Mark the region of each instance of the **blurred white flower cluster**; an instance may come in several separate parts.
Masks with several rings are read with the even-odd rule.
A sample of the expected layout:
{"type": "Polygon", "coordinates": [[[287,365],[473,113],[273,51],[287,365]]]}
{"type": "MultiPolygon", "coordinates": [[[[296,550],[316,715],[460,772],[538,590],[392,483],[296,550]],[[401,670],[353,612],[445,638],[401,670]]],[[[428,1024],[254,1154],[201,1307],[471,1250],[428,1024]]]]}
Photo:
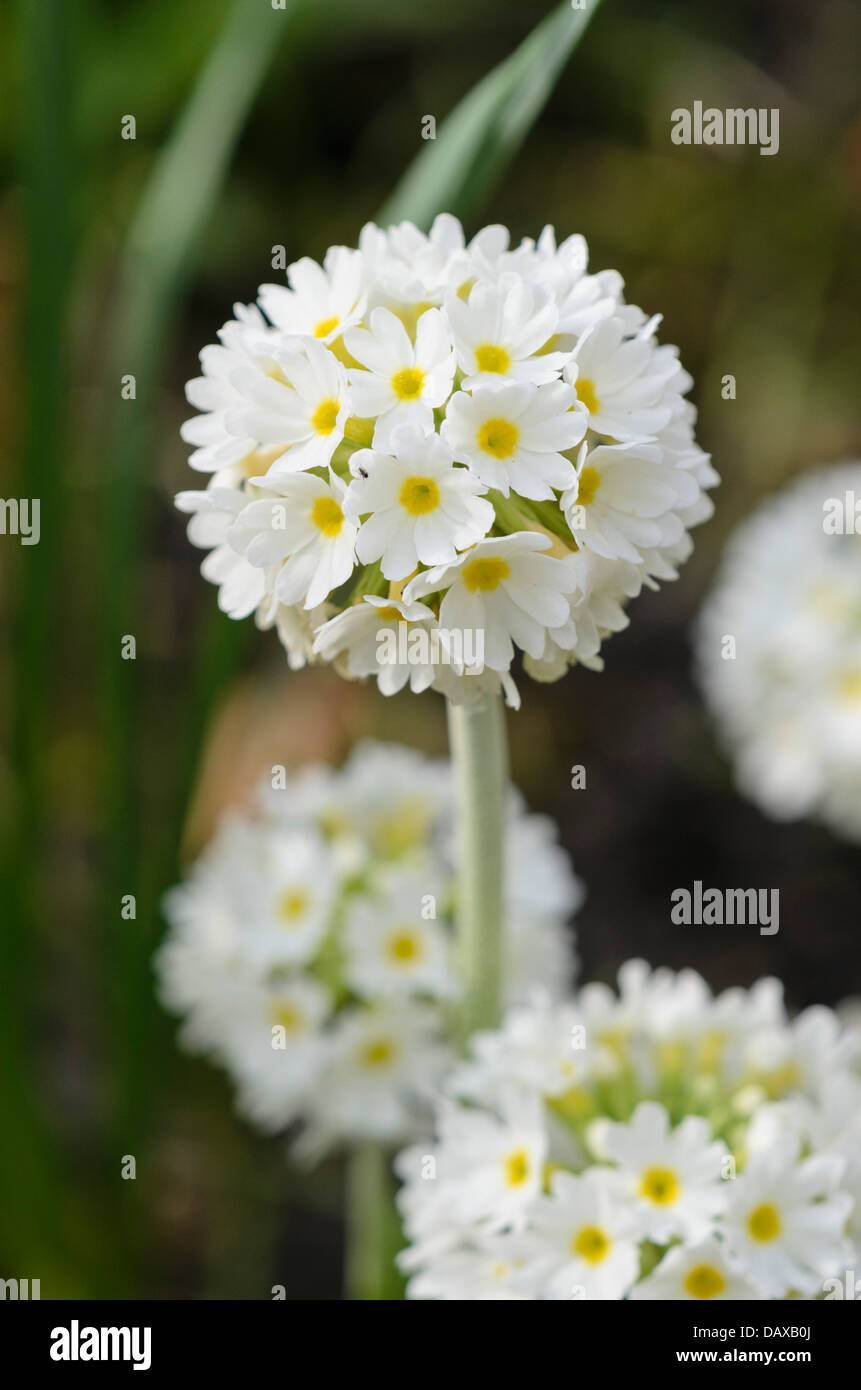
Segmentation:
{"type": "Polygon", "coordinates": [[[604,985],[588,984],[568,1003],[535,1002],[512,1009],[500,1031],[475,1035],[471,1058],[451,1073],[437,1110],[437,1142],[404,1150],[396,1165],[404,1184],[399,1200],[410,1245],[400,1258],[411,1275],[408,1297],[440,1300],[575,1300],[580,1299],[737,1300],[823,1297],[861,1258],[861,1075],[857,1069],[861,1033],[842,1027],[833,1011],[815,1006],[790,1021],[776,979],[714,996],[694,971],[651,970],[643,961],[630,961],[620,970],[618,994],[604,985]]]}
{"type": "Polygon", "coordinates": [[[698,626],[696,647],[700,684],[734,764],[740,790],[778,820],[814,816],[848,839],[861,840],[861,518],[856,532],[855,505],[861,514],[861,464],[855,462],[816,471],[799,479],[741,525],[729,543],[716,584],[703,609],[698,626]]]}
{"type": "Polygon", "coordinates": [[[457,219],[441,214],[427,236],[408,222],[386,230],[367,224],[357,249],[330,247],[321,266],[306,257],[287,268],[287,285],[263,285],[255,306],[241,306],[201,355],[202,375],[187,385],[188,400],[200,413],[183,425],[192,467],[211,476],[206,490],[179,494],[192,543],[208,550],[201,573],[218,587],[223,611],[276,629],[293,668],[314,660],[334,661],[346,677],[376,677],[383,693],[434,688],[460,703],[501,687],[512,705],[519,699],[509,671],[517,648],[536,679],[557,680],[574,661],[599,669],[601,640],[626,625],[625,604],[644,586],[673,578],[692,548],[688,530],[712,513],[705,491],[718,479],[694,438],[694,408],[684,398],[692,383],[673,348],[656,342],[659,320],[624,302],[622,278],[613,270],[589,274],[586,241],[574,235],[557,245],[552,227],[512,248],[505,227],[486,226],[468,244],[457,219]]]}
{"type": "MultiPolygon", "coordinates": [[[[182,885],[168,893],[164,909],[171,927],[155,962],[163,1003],[184,1017],[183,1043],[224,1065],[236,1085],[238,1109],[253,1123],[272,1132],[303,1121],[297,1152],[313,1159],[334,1144],[367,1138],[398,1144],[428,1129],[430,1094],[450,1059],[451,1013],[459,992],[453,961],[452,790],[448,765],[398,745],[361,743],[340,772],[320,764],[307,767],[274,789],[269,780],[261,785],[249,810],[226,818],[182,885]]],[[[579,905],[583,892],[549,818],[528,814],[514,789],[510,790],[506,872],[507,998],[524,998],[536,984],[558,994],[569,986],[574,963],[567,920],[579,905]]]]}

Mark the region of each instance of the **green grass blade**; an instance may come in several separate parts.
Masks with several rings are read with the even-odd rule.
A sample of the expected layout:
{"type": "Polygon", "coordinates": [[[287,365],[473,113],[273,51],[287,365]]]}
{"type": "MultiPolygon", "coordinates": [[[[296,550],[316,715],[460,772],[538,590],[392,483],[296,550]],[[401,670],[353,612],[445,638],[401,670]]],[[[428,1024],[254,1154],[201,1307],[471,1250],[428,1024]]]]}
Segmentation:
{"type": "Polygon", "coordinates": [[[110,364],[115,373],[116,415],[106,459],[106,567],[104,579],[105,803],[111,839],[111,865],[105,892],[106,931],[113,945],[108,954],[114,997],[115,1099],[124,1133],[143,1125],[142,1103],[149,1091],[147,1080],[157,1062],[146,1040],[153,1013],[148,960],[152,947],[156,898],[161,885],[149,871],[154,856],[145,841],[158,836],[158,827],[141,828],[139,768],[144,755],[139,734],[139,711],[146,653],[139,650],[137,662],[120,659],[121,636],[138,632],[140,601],[136,577],[147,491],[147,460],[155,439],[154,400],[164,348],[189,261],[215,205],[236,143],[297,4],[282,10],[248,0],[236,0],[175,129],[154,167],[127,236],[119,270],[114,343],[110,364]],[[138,896],[137,929],[119,921],[120,898],[130,892],[138,896]],[[134,374],[137,385],[134,403],[120,400],[119,375],[134,374]]]}
{"type": "Polygon", "coordinates": [[[519,149],[548,98],[572,52],[601,1],[588,0],[585,10],[573,10],[569,0],[565,0],[539,24],[515,51],[475,86],[441,125],[436,140],[427,142],[383,208],[378,218],[383,226],[408,218],[426,229],[439,211],[448,211],[465,217],[481,205],[519,149]]]}

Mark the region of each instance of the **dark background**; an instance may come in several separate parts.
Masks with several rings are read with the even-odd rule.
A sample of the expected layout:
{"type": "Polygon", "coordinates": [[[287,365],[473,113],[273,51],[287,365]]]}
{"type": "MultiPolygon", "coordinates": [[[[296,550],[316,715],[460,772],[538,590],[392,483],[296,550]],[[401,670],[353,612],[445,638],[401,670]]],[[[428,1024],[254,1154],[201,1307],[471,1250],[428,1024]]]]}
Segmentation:
{"type": "MultiPolygon", "coordinates": [[[[164,289],[157,266],[129,253],[129,229],[229,7],[213,0],[49,1],[8,6],[0,20],[3,193],[0,209],[0,385],[5,495],[42,497],[42,544],[26,550],[0,537],[0,611],[8,646],[0,677],[4,851],[0,1277],[41,1277],[43,1297],[266,1298],[276,1282],[294,1299],[339,1296],[341,1170],[334,1160],[307,1177],[287,1168],[280,1143],[258,1139],[233,1116],[227,1079],[175,1049],[175,1025],[155,1004],[149,960],[162,930],[158,900],[218,817],[273,760],[340,759],[361,734],[402,740],[439,754],[446,750],[443,702],[433,695],[385,700],[324,670],[289,674],[276,638],[219,616],[171,498],[195,484],[178,431],[198,350],[271,273],[270,247],[284,243],[288,261],[355,239],[418,151],[422,115],[443,116],[552,6],[541,0],[316,0],[280,29],[246,123],[181,270],[164,289]],[[119,402],[119,376],[139,373],[139,400],[119,402]],[[136,635],[137,661],[119,662],[116,633],[136,635]],[[119,1180],[121,1155],[137,1156],[137,1182],[119,1180]],[[137,920],[120,919],[122,894],[137,895],[137,920]],[[136,115],[137,140],[119,139],[124,114],[136,115]]],[[[861,14],[843,0],[734,0],[714,6],[605,0],[521,152],[469,230],[501,220],[518,240],[548,223],[587,235],[594,268],[620,268],[630,300],[664,315],[663,340],[677,343],[696,383],[700,439],[723,477],[714,520],[696,533],[696,551],[678,583],[634,602],[631,628],[607,644],[605,674],[576,671],[552,688],[522,680],[523,710],[508,717],[513,775],[534,808],[552,813],[590,893],[576,925],[585,978],[609,979],[628,956],[700,970],[715,988],[779,974],[795,1007],[859,993],[858,850],[809,825],[773,825],[737,796],[691,679],[690,627],[728,532],[764,497],[810,465],[858,455],[860,133],[855,76],[861,14]],[[780,934],[761,938],[753,927],[673,927],[668,895],[699,877],[708,885],[780,889],[780,934]],[[693,105],[780,107],[780,151],[674,146],[669,138],[671,110],[693,105]],[[573,763],[586,765],[587,790],[570,790],[573,763]],[[736,375],[737,400],[721,400],[721,377],[736,375]]],[[[217,99],[200,148],[219,126],[217,99]]]]}

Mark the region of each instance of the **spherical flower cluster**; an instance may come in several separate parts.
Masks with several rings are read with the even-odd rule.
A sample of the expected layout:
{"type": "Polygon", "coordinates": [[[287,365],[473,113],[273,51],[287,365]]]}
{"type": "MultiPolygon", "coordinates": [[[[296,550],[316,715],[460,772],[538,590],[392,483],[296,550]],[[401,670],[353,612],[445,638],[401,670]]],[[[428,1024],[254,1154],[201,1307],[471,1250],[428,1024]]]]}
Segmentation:
{"type": "Polygon", "coordinates": [[[512,1008],[500,1030],[476,1035],[470,1059],[452,1071],[437,1106],[437,1143],[406,1148],[395,1164],[404,1183],[399,1199],[410,1244],[401,1257],[411,1298],[445,1300],[575,1300],[579,1299],[736,1300],[823,1297],[861,1257],[861,1074],[856,1070],[861,1034],[842,1027],[832,1010],[812,1007],[791,1021],[783,1009],[781,985],[774,979],[714,996],[695,972],[651,971],[643,961],[630,961],[620,970],[618,994],[603,985],[588,984],[568,1003],[536,1002],[512,1008]]]}
{"type": "Polygon", "coordinates": [[[386,230],[367,224],[357,249],[330,247],[321,266],[307,257],[288,267],[287,285],[263,285],[256,305],[241,306],[201,357],[203,375],[187,384],[188,401],[200,412],[182,427],[192,467],[211,476],[206,490],[179,494],[192,543],[208,550],[201,573],[219,587],[219,606],[234,619],[254,614],[260,627],[275,627],[294,669],[314,660],[333,661],[348,678],[376,677],[383,693],[434,688],[460,703],[501,688],[517,704],[510,668],[517,648],[534,678],[555,681],[574,661],[599,669],[601,640],[626,625],[624,605],[646,585],[673,578],[691,548],[689,529],[711,513],[705,490],[718,480],[693,436],[694,409],[683,397],[692,384],[674,349],[655,340],[659,320],[624,302],[622,278],[612,271],[589,274],[584,238],[573,235],[557,246],[552,228],[512,249],[504,227],[486,226],[467,244],[457,219],[442,214],[426,236],[409,222],[386,230]]]}
{"type": "Polygon", "coordinates": [[[717,582],[701,613],[696,644],[701,687],[732,759],[739,788],[768,814],[780,820],[815,816],[846,837],[861,841],[861,463],[853,462],[804,475],[741,525],[729,543],[717,582]]]}
{"type": "MultiPolygon", "coordinates": [[[[164,1004],[184,1017],[182,1040],[190,1049],[209,1054],[229,1072],[236,1086],[238,1108],[251,1122],[273,1133],[301,1120],[298,1152],[313,1158],[337,1143],[368,1138],[398,1144],[428,1128],[428,1099],[450,1057],[451,1015],[460,991],[453,960],[452,790],[448,765],[395,745],[363,743],[340,771],[316,764],[286,779],[281,768],[259,788],[250,809],[226,818],[182,885],[170,891],[165,904],[170,930],[155,962],[164,1004]]],[[[564,992],[573,964],[567,921],[583,894],[549,818],[527,814],[518,795],[510,791],[506,873],[507,997],[522,998],[536,985],[564,992]]]]}

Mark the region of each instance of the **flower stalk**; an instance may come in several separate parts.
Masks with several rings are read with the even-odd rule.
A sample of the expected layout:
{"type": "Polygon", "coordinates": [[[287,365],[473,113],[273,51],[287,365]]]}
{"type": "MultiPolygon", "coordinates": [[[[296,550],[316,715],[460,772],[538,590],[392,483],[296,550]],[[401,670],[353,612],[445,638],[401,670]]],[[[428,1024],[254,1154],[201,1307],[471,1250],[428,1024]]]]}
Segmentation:
{"type": "Polygon", "coordinates": [[[346,1180],[346,1224],[345,1295],[349,1301],[379,1301],[387,1299],[387,1288],[392,1277],[393,1259],[399,1245],[391,1239],[393,1225],[398,1221],[393,1206],[388,1151],[378,1143],[367,1141],[355,1144],[348,1156],[346,1180]]]}
{"type": "Polygon", "coordinates": [[[501,695],[494,693],[475,705],[448,704],[449,737],[454,773],[456,806],[457,910],[457,957],[464,988],[461,1029],[464,1038],[477,1029],[497,1026],[499,1014],[504,964],[504,842],[508,764],[504,714],[501,695]]]}

